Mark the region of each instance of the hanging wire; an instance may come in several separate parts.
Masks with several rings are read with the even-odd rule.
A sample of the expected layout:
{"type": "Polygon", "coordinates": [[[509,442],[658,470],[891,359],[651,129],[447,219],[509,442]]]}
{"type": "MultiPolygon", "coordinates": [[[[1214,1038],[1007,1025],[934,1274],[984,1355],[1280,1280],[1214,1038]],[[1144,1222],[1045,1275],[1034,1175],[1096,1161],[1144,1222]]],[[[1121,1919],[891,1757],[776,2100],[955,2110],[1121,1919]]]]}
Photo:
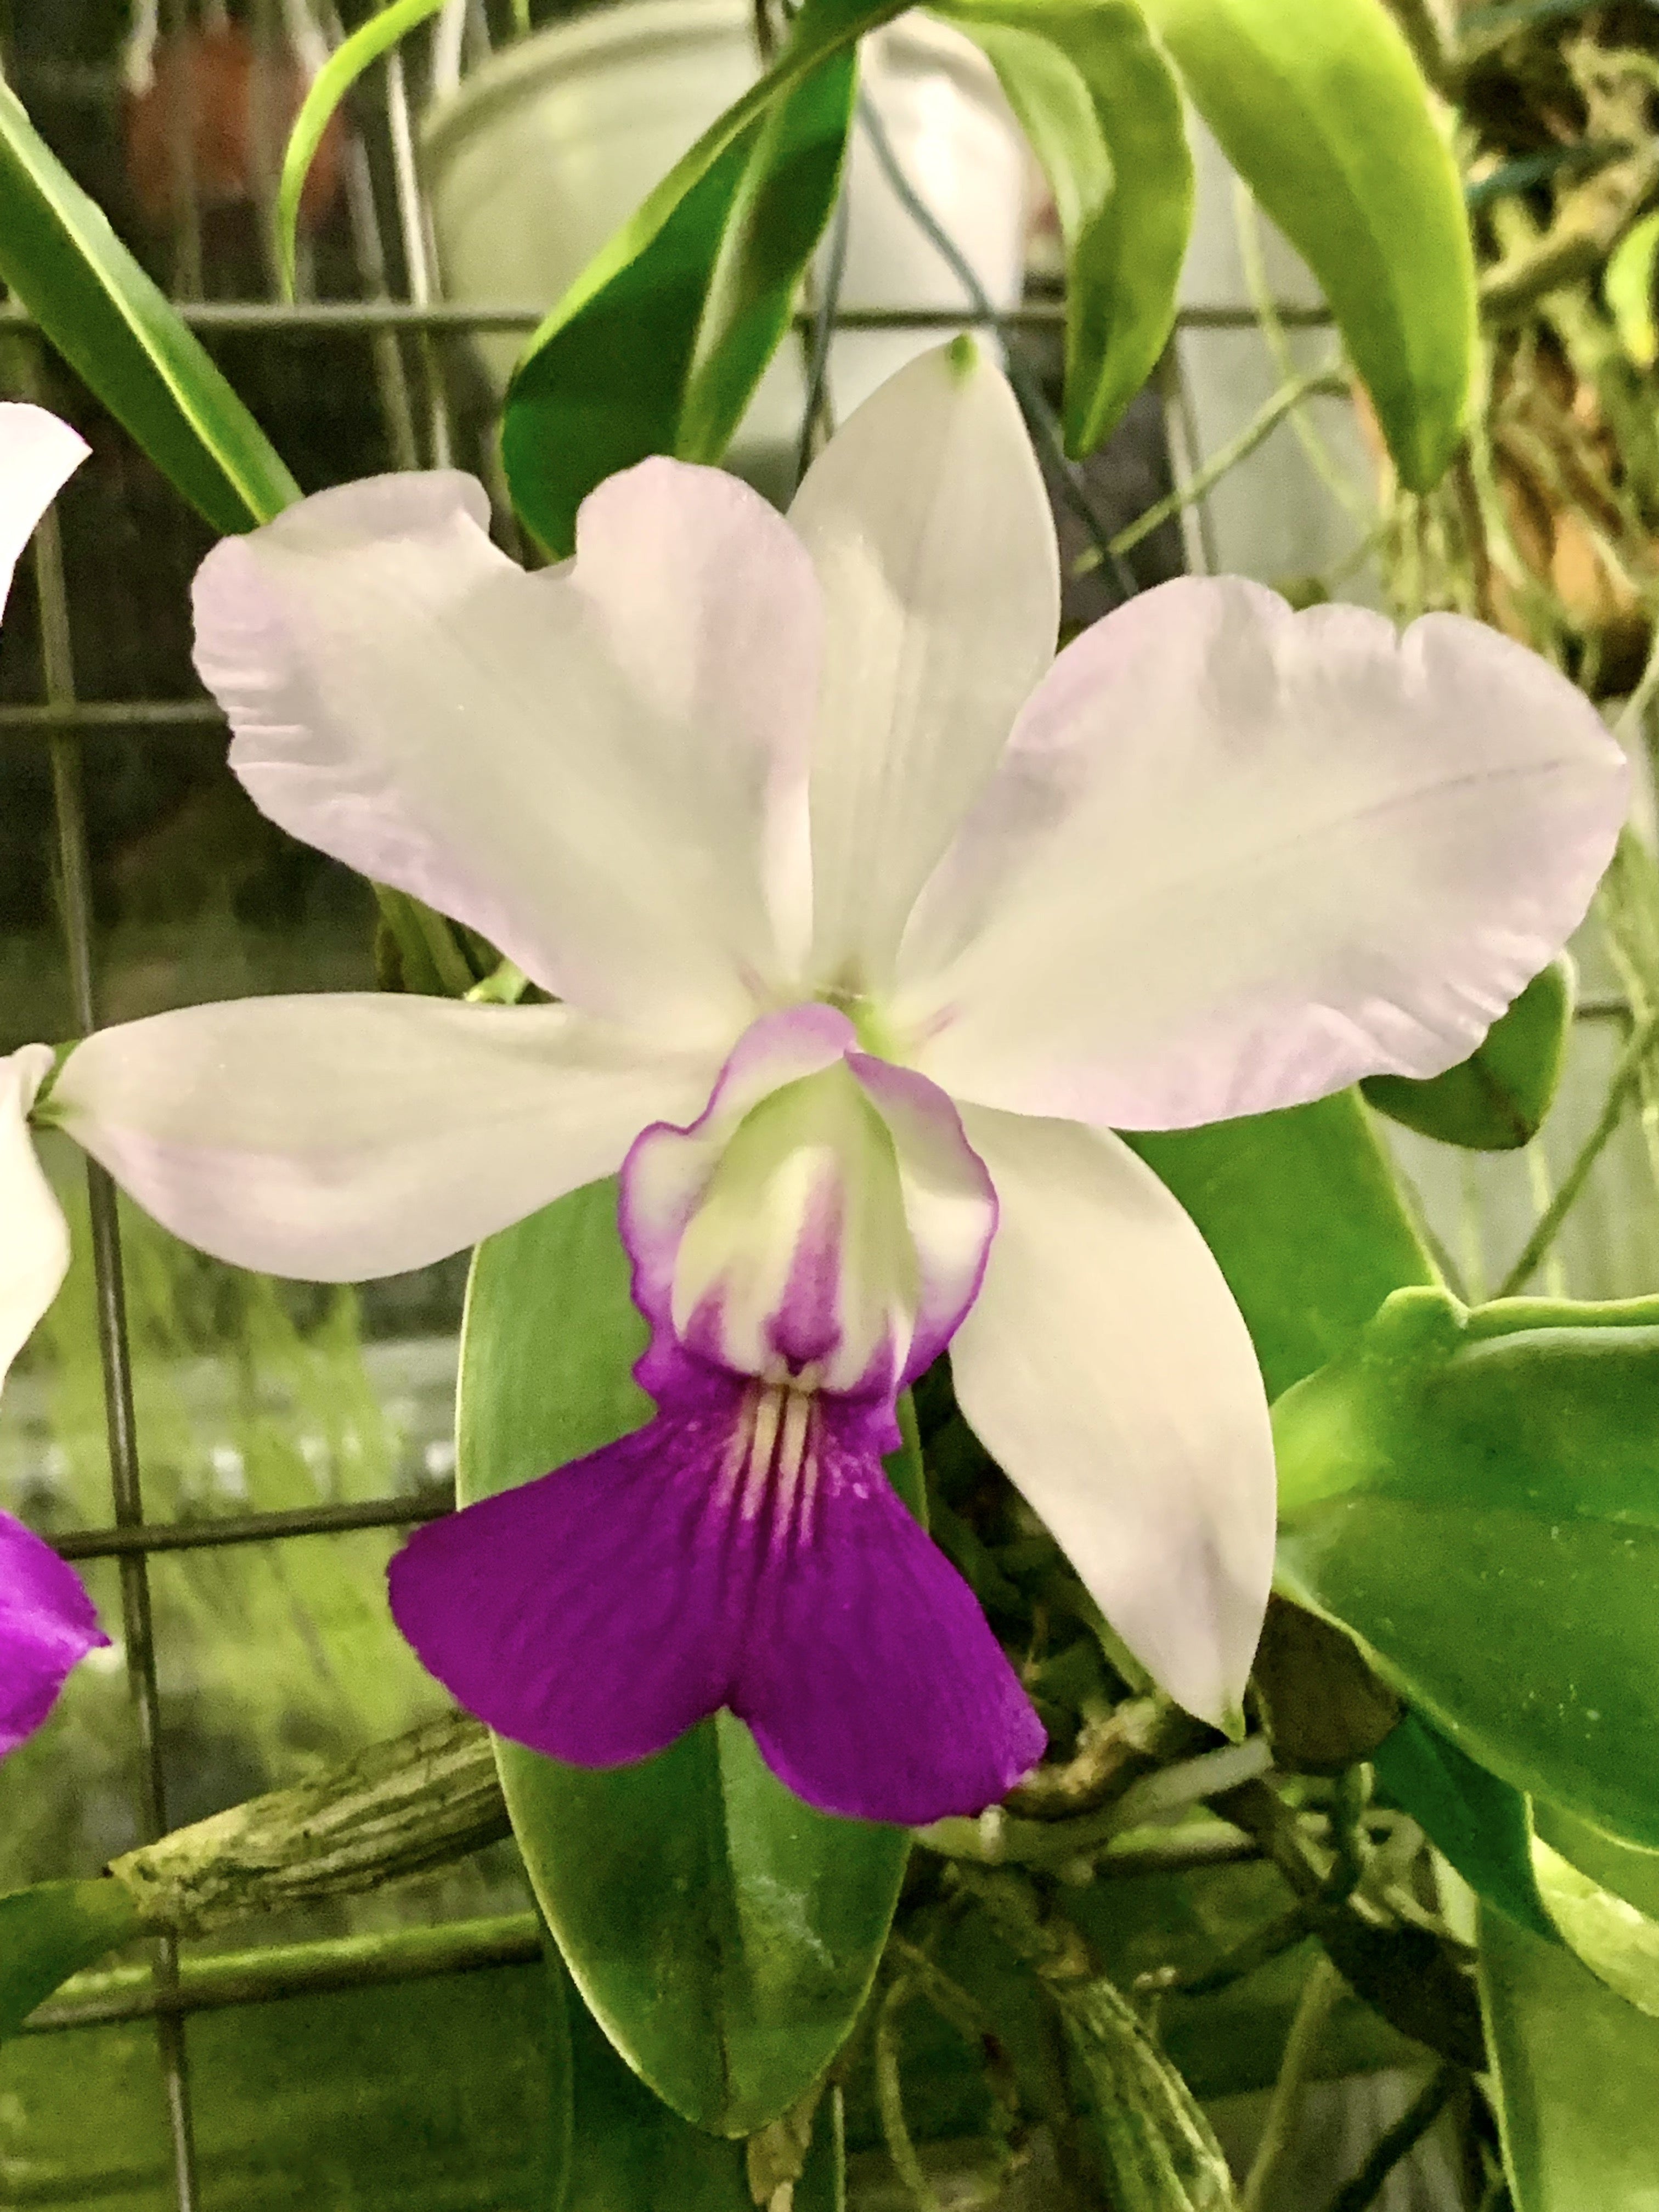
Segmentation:
{"type": "Polygon", "coordinates": [[[829,368],[842,291],[850,220],[848,179],[845,167],[831,220],[828,258],[821,294],[807,337],[806,388],[794,475],[797,485],[804,477],[817,447],[834,432],[829,398],[829,368]]]}
{"type": "Polygon", "coordinates": [[[874,104],[860,92],[856,118],[895,196],[961,283],[976,313],[994,330],[1003,346],[1011,383],[1030,434],[1066,501],[1087,532],[1123,600],[1133,597],[1140,587],[1121,554],[1114,549],[1112,531],[1093,507],[1079,469],[1065,453],[1059,421],[1027,363],[1012,343],[1003,318],[992,303],[971,264],[915,189],[905,173],[874,104]]]}

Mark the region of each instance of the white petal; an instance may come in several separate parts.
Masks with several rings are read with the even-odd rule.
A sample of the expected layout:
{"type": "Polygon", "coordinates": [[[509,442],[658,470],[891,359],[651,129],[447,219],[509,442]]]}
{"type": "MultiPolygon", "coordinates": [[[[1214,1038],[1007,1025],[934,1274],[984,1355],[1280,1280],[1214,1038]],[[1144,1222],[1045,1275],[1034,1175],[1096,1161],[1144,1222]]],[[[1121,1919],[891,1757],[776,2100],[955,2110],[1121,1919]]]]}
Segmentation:
{"type": "Polygon", "coordinates": [[[3,611],[17,562],[49,503],[90,450],[77,433],[46,410],[25,402],[0,402],[0,614],[3,611]]]}
{"type": "Polygon", "coordinates": [[[353,1280],[405,1271],[456,1251],[617,1167],[640,1128],[659,1117],[696,1112],[714,1078],[714,1062],[697,1055],[668,1058],[562,1006],[489,1007],[418,997],[368,994],[257,999],[183,1009],[96,1032],[70,1055],[48,1104],[52,1115],[156,1218],[186,1242],[240,1266],[317,1280],[353,1280]]]}
{"type": "Polygon", "coordinates": [[[811,826],[816,900],[815,973],[859,988],[884,981],[913,900],[993,769],[1019,708],[1053,658],[1060,605],[1054,529],[1040,474],[1011,391],[985,352],[963,338],[913,362],[855,411],[808,472],[789,515],[812,556],[825,594],[823,678],[812,769],[811,826]]]}
{"type": "Polygon", "coordinates": [[[0,1388],[12,1363],[58,1291],[68,1267],[70,1245],[64,1216],[37,1160],[27,1119],[39,1088],[54,1062],[50,1048],[33,1044],[0,1061],[0,1388]]]}
{"type": "Polygon", "coordinates": [[[1485,627],[1449,614],[1427,617],[1399,638],[1382,617],[1329,605],[1296,616],[1261,586],[1224,578],[1169,583],[1106,617],[1066,651],[1022,716],[1002,772],[924,897],[902,954],[906,977],[893,1016],[929,1037],[916,1063],[953,1093],[996,1105],[1130,1127],[1180,1127],[1310,1101],[1380,1070],[1426,1078],[1466,1057],[1497,1016],[1554,954],[1583,916],[1624,817],[1628,768],[1583,696],[1540,659],[1485,627]]]}
{"type": "Polygon", "coordinates": [[[770,817],[781,804],[799,812],[818,633],[815,580],[787,526],[748,489],[720,473],[658,459],[608,482],[582,507],[574,562],[527,575],[490,544],[482,489],[455,473],[389,477],[342,487],[300,503],[265,528],[216,548],[196,580],[197,664],[235,730],[230,763],[265,813],[311,843],[476,927],[550,990],[610,1019],[729,1042],[753,1008],[746,979],[779,965],[767,902],[775,887],[770,817]]]}
{"type": "Polygon", "coordinates": [[[957,1397],[971,1427],[1042,1516],[1118,1633],[1173,1698],[1199,1717],[1224,1726],[1235,1718],[1260,1632],[1273,1564],[1275,1479],[1266,1395],[1247,1331],[1217,1265],[1191,1222],[1151,1171],[1115,1138],[1070,1124],[965,1108],[963,1125],[994,1179],[1001,1213],[981,1291],[951,1352],[957,1397]]]}

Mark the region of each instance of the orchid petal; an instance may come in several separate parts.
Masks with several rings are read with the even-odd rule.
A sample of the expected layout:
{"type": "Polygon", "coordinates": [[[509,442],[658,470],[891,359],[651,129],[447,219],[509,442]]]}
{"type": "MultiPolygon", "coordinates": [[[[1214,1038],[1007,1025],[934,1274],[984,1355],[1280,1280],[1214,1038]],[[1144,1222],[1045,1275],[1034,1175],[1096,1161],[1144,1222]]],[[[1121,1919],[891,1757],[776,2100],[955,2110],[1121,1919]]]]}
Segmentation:
{"type": "Polygon", "coordinates": [[[1261,586],[1221,579],[1175,580],[1115,611],[1066,649],[1021,717],[1002,770],[916,910],[892,1018],[926,1038],[916,1063],[957,1097],[1124,1127],[1182,1127],[1310,1101],[1381,1070],[1428,1078],[1460,1061],[1579,922],[1625,814],[1627,764],[1587,700],[1543,661],[1489,629],[1452,615],[1431,615],[1399,636],[1380,615],[1344,605],[1295,614],[1261,586]]]}
{"type": "Polygon", "coordinates": [[[355,1280],[412,1269],[463,1248],[617,1168],[641,1126],[665,1114],[695,1110],[714,1073],[708,1059],[650,1054],[631,1037],[560,1006],[485,1006],[410,996],[353,994],[258,999],[182,1009],[94,1033],[69,1055],[51,1098],[51,1113],[155,1218],[188,1243],[239,1266],[318,1280],[355,1280]]]}
{"type": "MultiPolygon", "coordinates": [[[[684,1240],[727,1150],[749,1114],[776,1091],[836,1065],[854,1037],[846,1016],[826,1006],[808,1003],[761,1018],[747,1030],[729,1055],[701,1113],[680,1124],[664,1120],[641,1132],[624,1162],[618,1217],[620,1233],[631,1261],[633,1301],[653,1327],[652,1346],[637,1371],[642,1386],[654,1395],[671,1386],[680,1360],[680,1334],[675,1314],[676,1275],[684,1240]]],[[[734,1257],[748,1259],[751,1271],[749,1326],[763,1329],[765,1296],[759,1279],[769,1275],[780,1297],[792,1255],[775,1236],[757,1238],[751,1234],[734,1257]]]]}
{"type": "Polygon", "coordinates": [[[747,488],[719,472],[655,459],[603,484],[582,507],[574,562],[526,574],[490,544],[482,489],[458,473],[396,477],[345,485],[301,502],[264,529],[220,544],[196,579],[197,665],[234,726],[231,764],[264,811],[298,836],[478,929],[540,983],[586,1010],[657,1035],[728,1042],[752,1011],[751,981],[780,965],[769,904],[805,866],[799,817],[818,624],[815,579],[787,526],[747,488]]]}
{"type": "Polygon", "coordinates": [[[8,1514],[0,1513],[0,1757],[10,1752],[46,1720],[70,1671],[89,1650],[110,1643],[99,1626],[92,1603],[75,1571],[49,1546],[8,1514]]]}
{"type": "Polygon", "coordinates": [[[76,432],[44,409],[22,402],[0,402],[0,614],[3,612],[18,560],[51,501],[90,449],[76,432]]]}
{"type": "Polygon", "coordinates": [[[980,1295],[952,1345],[952,1370],[958,1402],[970,1426],[1043,1519],[1117,1632],[1172,1697],[1200,1717],[1226,1727],[1235,1720],[1263,1617],[1274,1554],[1275,1476],[1265,1392],[1243,1322],[1209,1250],[1175,1200],[1117,1138],[1079,1126],[969,1108],[963,1123],[996,1185],[1001,1218],[980,1295]]]}
{"type": "Polygon", "coordinates": [[[70,1238],[63,1213],[37,1159],[27,1121],[40,1085],[54,1063],[51,1048],[33,1044],[0,1061],[0,1388],[12,1363],[56,1295],[70,1264],[70,1238]]]}
{"type": "Polygon", "coordinates": [[[995,1222],[995,1197],[949,1099],[923,1078],[850,1050],[855,1034],[844,1014],[809,1003],[762,1018],[730,1055],[704,1113],[687,1128],[661,1125],[644,1131],[624,1164],[619,1220],[634,1267],[634,1299],[653,1324],[653,1341],[639,1377],[655,1395],[670,1387],[684,1351],[738,1374],[808,1377],[807,1386],[885,1401],[937,1356],[975,1293],[995,1222]]]}
{"type": "Polygon", "coordinates": [[[1053,658],[1060,607],[1054,532],[1042,481],[1011,392],[987,353],[964,338],[915,362],[884,385],[851,416],[811,467],[789,514],[815,562],[824,595],[823,676],[811,785],[817,974],[864,988],[885,980],[910,905],[994,767],[1018,708],[1053,658]]]}
{"type": "Polygon", "coordinates": [[[986,1167],[968,1142],[956,1107],[945,1093],[915,1072],[861,1054],[848,1054],[848,1065],[881,1117],[892,1141],[904,1219],[917,1258],[917,1302],[908,1353],[899,1378],[901,1388],[921,1374],[946,1346],[978,1294],[998,1219],[996,1195],[986,1167]]]}
{"type": "Polygon", "coordinates": [[[641,1430],[564,1468],[418,1530],[389,1570],[393,1615],[423,1662],[462,1704],[509,1738],[574,1764],[606,1767],[648,1755],[724,1705],[748,1721],[768,1764],[801,1797],[833,1813],[907,1823],[981,1811],[1041,1756],[1043,1732],[966,1586],[907,1512],[885,1478],[864,1416],[835,1401],[758,1389],[705,1370],[702,1382],[641,1430]]]}

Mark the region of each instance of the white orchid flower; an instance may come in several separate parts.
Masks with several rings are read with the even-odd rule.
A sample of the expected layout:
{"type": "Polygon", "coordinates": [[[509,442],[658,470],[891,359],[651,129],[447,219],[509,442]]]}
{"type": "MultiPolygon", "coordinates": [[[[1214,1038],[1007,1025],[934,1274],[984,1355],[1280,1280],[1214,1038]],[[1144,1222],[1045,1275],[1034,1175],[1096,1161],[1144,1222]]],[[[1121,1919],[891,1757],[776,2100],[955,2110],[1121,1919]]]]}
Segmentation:
{"type": "MultiPolygon", "coordinates": [[[[70,1670],[92,1646],[106,1643],[85,1590],[70,1566],[9,1514],[0,1513],[0,1757],[11,1750],[46,1719],[70,1670]]],[[[0,1060],[0,1383],[61,1285],[70,1258],[68,1227],[33,1151],[27,1119],[54,1056],[47,1048],[32,1044],[0,1060]]],[[[42,409],[24,403],[0,402],[0,617],[3,615],[16,563],[47,507],[88,450],[76,432],[42,409]]]]}
{"type": "Polygon", "coordinates": [[[490,544],[483,491],[450,472],[329,490],[209,556],[197,584],[198,666],[233,724],[232,764],[260,807],[292,833],[479,930],[559,1003],[504,1007],[362,994],[191,1008],[91,1037],[64,1065],[49,1110],[177,1234],[238,1264],[322,1279],[360,1278],[432,1261],[617,1169],[657,1419],[616,1447],[420,1532],[393,1566],[393,1610],[430,1668],[493,1726],[559,1756],[601,1765],[641,1755],[722,1704],[742,1714],[782,1778],[831,1809],[912,1821],[988,1802],[1038,1755],[1042,1731],[969,1595],[881,1478],[896,1393],[948,1343],[963,1415],[1048,1524],[1121,1638],[1176,1699],[1217,1724],[1235,1722],[1272,1573],[1275,1490],[1264,1389],[1240,1315],[1204,1242],[1114,1129],[1177,1127],[1312,1100],[1376,1071],[1427,1078],[1463,1058],[1582,918],[1625,811],[1626,763],[1584,699],[1536,657],[1472,622],[1432,615],[1406,632],[1351,606],[1300,613],[1242,580],[1176,580],[1115,611],[1056,657],[1058,558],[1043,486],[1007,386],[982,352],[962,340],[910,366],[853,416],[811,469],[787,520],[720,472],[656,459],[607,481],[582,507],[574,561],[526,575],[490,544]]]}

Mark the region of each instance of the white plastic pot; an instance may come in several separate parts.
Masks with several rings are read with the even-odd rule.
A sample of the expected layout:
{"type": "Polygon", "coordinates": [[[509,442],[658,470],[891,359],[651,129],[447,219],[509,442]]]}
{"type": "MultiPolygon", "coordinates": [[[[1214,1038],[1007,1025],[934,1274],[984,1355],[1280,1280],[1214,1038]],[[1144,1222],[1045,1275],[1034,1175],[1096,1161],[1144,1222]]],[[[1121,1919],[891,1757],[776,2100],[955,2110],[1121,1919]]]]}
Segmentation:
{"type": "MultiPolygon", "coordinates": [[[[446,296],[460,303],[551,305],[663,175],[757,75],[750,0],[627,0],[542,32],[495,55],[428,115],[422,131],[423,164],[446,296]]],[[[931,18],[913,14],[865,40],[860,76],[904,173],[1000,309],[1018,305],[1022,289],[1029,155],[988,61],[969,40],[931,18]]],[[[951,309],[969,306],[961,283],[893,192],[864,136],[855,130],[848,176],[848,231],[842,299],[845,307],[951,309]]],[[[730,465],[764,487],[784,478],[798,441],[805,389],[802,347],[792,338],[781,348],[732,444],[730,465]]],[[[830,399],[838,421],[907,361],[949,334],[934,330],[839,333],[831,349],[830,399]]],[[[493,335],[478,340],[480,356],[498,392],[503,389],[523,341],[493,335]]]]}

